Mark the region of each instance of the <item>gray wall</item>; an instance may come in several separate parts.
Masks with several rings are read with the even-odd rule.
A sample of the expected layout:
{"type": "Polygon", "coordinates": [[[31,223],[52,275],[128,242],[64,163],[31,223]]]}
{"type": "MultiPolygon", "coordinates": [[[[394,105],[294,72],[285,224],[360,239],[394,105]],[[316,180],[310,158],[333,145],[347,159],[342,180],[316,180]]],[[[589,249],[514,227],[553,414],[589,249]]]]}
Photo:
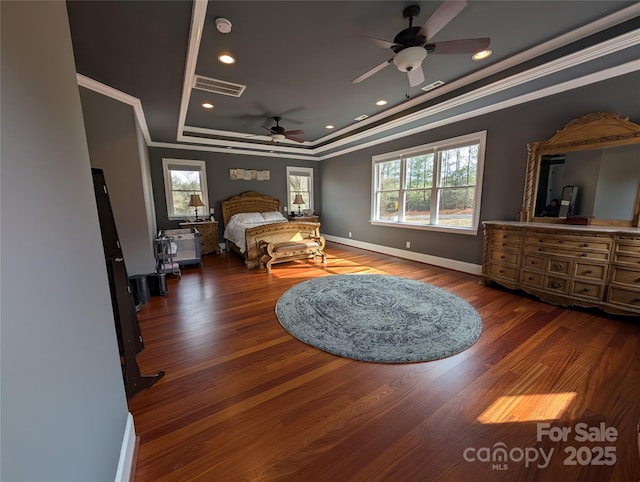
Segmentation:
{"type": "Polygon", "coordinates": [[[131,106],[85,88],[80,88],[81,100],[90,158],[92,167],[103,169],[109,193],[110,199],[128,273],[132,274],[146,274],[155,270],[153,243],[155,232],[155,216],[151,191],[146,143],[140,133],[133,110],[131,106]],[[140,142],[145,147],[140,149],[140,142]]]}
{"type": "Polygon", "coordinates": [[[111,303],[78,90],[65,2],[1,2],[1,68],[2,122],[0,211],[2,220],[1,243],[1,336],[0,347],[1,385],[1,481],[110,481],[114,480],[128,412],[123,385],[111,303]]]}
{"type": "Polygon", "coordinates": [[[425,132],[321,162],[322,211],[323,217],[322,233],[347,238],[350,230],[354,240],[402,249],[407,241],[411,241],[411,251],[477,264],[482,262],[482,230],[474,236],[370,225],[371,179],[372,174],[371,159],[374,155],[487,129],[487,139],[481,214],[481,220],[515,220],[521,207],[527,155],[526,145],[531,142],[545,140],[571,120],[590,112],[611,111],[627,116],[633,121],[640,122],[640,103],[630,101],[640,82],[640,73],[636,72],[595,84],[425,132]]]}
{"type": "MultiPolygon", "coordinates": [[[[149,152],[155,206],[156,208],[158,229],[168,229],[177,227],[180,221],[168,220],[162,168],[162,158],[201,160],[206,162],[209,203],[215,210],[216,219],[220,222],[220,239],[222,239],[222,222],[221,201],[246,191],[257,191],[263,194],[279,199],[283,207],[287,204],[286,166],[307,167],[314,167],[314,205],[319,212],[321,205],[319,163],[314,161],[291,159],[284,156],[270,157],[247,156],[222,153],[150,147],[149,152]],[[261,170],[270,169],[270,181],[230,181],[228,170],[232,168],[256,169],[261,170]]],[[[288,206],[290,211],[296,207],[288,206]]]]}

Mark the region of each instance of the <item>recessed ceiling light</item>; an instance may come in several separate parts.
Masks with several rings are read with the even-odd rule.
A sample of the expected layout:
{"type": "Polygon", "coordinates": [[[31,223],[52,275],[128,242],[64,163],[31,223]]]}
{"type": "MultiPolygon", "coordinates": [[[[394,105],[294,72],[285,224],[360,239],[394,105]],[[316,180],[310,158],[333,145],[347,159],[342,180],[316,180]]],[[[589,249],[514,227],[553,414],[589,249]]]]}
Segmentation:
{"type": "Polygon", "coordinates": [[[476,60],[481,60],[486,58],[490,56],[492,53],[492,51],[488,49],[475,53],[472,57],[472,59],[478,61],[476,60]]]}
{"type": "Polygon", "coordinates": [[[333,129],[334,127],[334,125],[326,125],[326,127],[325,125],[326,129],[333,129]]]}
{"type": "Polygon", "coordinates": [[[214,105],[210,103],[207,102],[202,104],[202,107],[208,109],[213,109],[214,107],[214,105]]]}
{"type": "Polygon", "coordinates": [[[231,64],[235,63],[235,58],[228,54],[220,54],[218,58],[219,61],[226,64],[231,64]]]}
{"type": "Polygon", "coordinates": [[[377,106],[382,106],[387,104],[387,101],[383,99],[379,100],[376,103],[377,106]]]}
{"type": "Polygon", "coordinates": [[[231,32],[232,25],[230,21],[229,20],[225,18],[220,17],[215,19],[215,24],[218,31],[225,34],[231,32]]]}

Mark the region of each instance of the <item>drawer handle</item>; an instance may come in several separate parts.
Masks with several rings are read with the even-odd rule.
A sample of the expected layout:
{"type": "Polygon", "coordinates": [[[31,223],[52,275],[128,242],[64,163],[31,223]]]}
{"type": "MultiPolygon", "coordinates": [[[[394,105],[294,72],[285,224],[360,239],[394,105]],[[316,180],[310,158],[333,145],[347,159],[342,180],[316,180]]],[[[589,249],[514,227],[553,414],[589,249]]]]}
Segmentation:
{"type": "Polygon", "coordinates": [[[532,261],[534,260],[530,261],[530,264],[533,265],[537,264],[536,261],[532,261]]]}
{"type": "Polygon", "coordinates": [[[562,244],[564,242],[562,240],[558,240],[558,244],[562,244]]]}
{"type": "Polygon", "coordinates": [[[592,274],[592,270],[590,269],[585,272],[588,274],[592,274]]]}
{"type": "Polygon", "coordinates": [[[582,257],[586,257],[589,255],[586,253],[582,253],[581,255],[582,257]]]}
{"type": "Polygon", "coordinates": [[[544,251],[544,248],[538,248],[539,253],[540,252],[544,251]]]}
{"type": "Polygon", "coordinates": [[[583,288],[582,292],[583,291],[585,293],[589,292],[589,289],[587,288],[583,288]]]}
{"type": "Polygon", "coordinates": [[[636,298],[631,302],[636,303],[640,303],[640,298],[636,298]]]}
{"type": "Polygon", "coordinates": [[[584,243],[583,246],[583,247],[587,247],[590,245],[588,243],[584,243]]]}
{"type": "Polygon", "coordinates": [[[502,255],[501,254],[500,259],[505,259],[505,257],[506,256],[502,255]]]}
{"type": "Polygon", "coordinates": [[[528,277],[528,280],[531,281],[533,280],[533,277],[528,277]]]}
{"type": "Polygon", "coordinates": [[[504,270],[500,269],[502,270],[499,270],[499,273],[504,273],[504,270]]]}
{"type": "Polygon", "coordinates": [[[543,239],[539,239],[540,244],[541,243],[545,241],[543,239]]]}

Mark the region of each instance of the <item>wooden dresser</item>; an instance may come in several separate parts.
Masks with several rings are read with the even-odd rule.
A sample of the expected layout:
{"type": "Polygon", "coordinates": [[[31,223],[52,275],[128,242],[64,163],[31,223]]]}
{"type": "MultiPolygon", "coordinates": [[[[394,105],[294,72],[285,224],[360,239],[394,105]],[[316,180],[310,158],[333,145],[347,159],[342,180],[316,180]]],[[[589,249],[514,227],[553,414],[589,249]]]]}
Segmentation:
{"type": "Polygon", "coordinates": [[[220,249],[218,241],[218,221],[201,221],[197,222],[190,222],[180,223],[180,227],[191,228],[196,228],[200,234],[201,250],[202,255],[214,253],[219,253],[220,249]]]}
{"type": "Polygon", "coordinates": [[[640,314],[640,228],[605,226],[575,226],[560,224],[492,221],[484,223],[484,234],[483,273],[487,281],[494,282],[511,289],[520,289],[550,303],[565,306],[597,307],[607,312],[617,314],[640,314]]]}

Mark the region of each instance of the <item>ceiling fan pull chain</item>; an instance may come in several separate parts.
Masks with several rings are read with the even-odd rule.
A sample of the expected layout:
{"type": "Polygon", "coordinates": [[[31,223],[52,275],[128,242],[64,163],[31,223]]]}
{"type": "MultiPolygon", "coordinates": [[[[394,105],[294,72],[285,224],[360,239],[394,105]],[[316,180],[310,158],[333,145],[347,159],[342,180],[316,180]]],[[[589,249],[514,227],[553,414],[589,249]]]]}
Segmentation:
{"type": "Polygon", "coordinates": [[[409,95],[410,90],[409,79],[408,75],[406,75],[406,89],[405,98],[408,99],[410,98],[410,93],[409,95]]]}

